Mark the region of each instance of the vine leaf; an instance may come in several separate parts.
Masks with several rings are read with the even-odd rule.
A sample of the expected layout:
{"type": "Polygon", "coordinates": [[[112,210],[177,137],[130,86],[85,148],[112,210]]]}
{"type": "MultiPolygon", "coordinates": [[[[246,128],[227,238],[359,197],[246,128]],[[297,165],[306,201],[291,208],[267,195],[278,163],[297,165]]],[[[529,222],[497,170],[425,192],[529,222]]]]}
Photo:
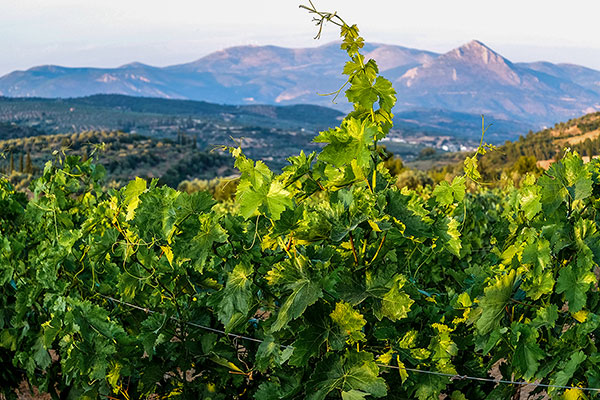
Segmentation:
{"type": "Polygon", "coordinates": [[[538,333],[532,326],[519,323],[513,323],[512,331],[513,345],[515,345],[515,349],[513,359],[513,364],[515,367],[522,375],[525,380],[529,380],[533,378],[539,366],[541,360],[545,357],[545,353],[537,343],[538,333]]]}
{"type": "Polygon", "coordinates": [[[476,324],[478,332],[483,335],[490,332],[499,325],[500,316],[511,297],[516,275],[514,270],[507,274],[499,277],[497,277],[495,283],[485,288],[483,297],[480,301],[480,305],[482,313],[476,324]]]}
{"type": "Polygon", "coordinates": [[[254,162],[248,159],[237,149],[232,151],[236,157],[235,167],[239,169],[242,174],[236,192],[236,202],[239,206],[240,212],[243,217],[247,219],[251,217],[255,212],[260,211],[265,213],[272,219],[277,221],[280,217],[282,212],[292,207],[292,202],[290,193],[285,189],[281,183],[273,179],[273,174],[265,164],[261,161],[254,162]]]}
{"type": "Polygon", "coordinates": [[[381,308],[381,314],[393,321],[395,321],[407,317],[412,305],[414,302],[408,294],[400,290],[402,286],[402,279],[397,279],[390,290],[383,296],[381,308]]]}
{"type": "Polygon", "coordinates": [[[561,161],[553,163],[548,170],[545,175],[539,178],[538,183],[541,187],[541,199],[545,212],[550,213],[556,210],[562,202],[569,200],[582,200],[591,196],[593,183],[589,172],[584,165],[580,157],[575,153],[568,153],[561,161]]]}
{"type": "Polygon", "coordinates": [[[315,303],[322,295],[322,289],[315,283],[305,278],[288,285],[288,288],[292,289],[292,293],[287,298],[279,310],[275,323],[271,326],[271,332],[277,332],[286,326],[289,322],[303,314],[307,307],[315,303]]]}
{"type": "MultiPolygon", "coordinates": [[[[317,366],[306,385],[307,400],[324,400],[330,392],[335,389],[339,389],[343,392],[359,391],[377,397],[383,397],[387,395],[387,388],[384,379],[378,376],[379,370],[373,359],[373,355],[365,352],[351,352],[341,357],[334,354],[330,354],[321,361],[317,366]]],[[[356,396],[357,392],[352,394],[356,396]]]]}
{"type": "Polygon", "coordinates": [[[565,300],[569,302],[569,310],[571,313],[575,313],[581,310],[585,306],[587,298],[586,292],[589,290],[591,284],[593,284],[596,280],[595,275],[591,272],[583,272],[574,269],[572,265],[568,265],[560,270],[556,290],[557,293],[564,293],[565,300]]]}
{"type": "Polygon", "coordinates": [[[252,298],[252,292],[251,288],[252,284],[251,276],[253,271],[251,267],[239,263],[229,275],[224,289],[215,295],[215,299],[218,303],[217,308],[219,319],[224,325],[227,332],[245,321],[250,310],[252,298]]]}
{"type": "Polygon", "coordinates": [[[371,150],[369,146],[373,141],[378,132],[377,126],[366,120],[362,121],[352,117],[345,120],[340,127],[321,132],[314,140],[314,142],[327,144],[318,157],[321,161],[332,164],[338,168],[351,162],[356,159],[357,164],[362,167],[367,166],[371,159],[371,150]]]}
{"type": "Polygon", "coordinates": [[[128,221],[133,219],[135,215],[135,210],[139,204],[139,197],[147,188],[147,184],[145,180],[138,177],[136,177],[134,181],[130,181],[123,192],[124,196],[124,200],[123,204],[125,205],[127,213],[126,216],[126,220],[128,221]]]}
{"type": "Polygon", "coordinates": [[[342,400],[364,400],[368,393],[366,393],[362,391],[354,389],[353,389],[349,391],[343,391],[342,394],[342,400]]]}
{"type": "Polygon", "coordinates": [[[440,205],[445,206],[452,204],[456,201],[459,202],[464,199],[466,189],[464,176],[459,176],[454,178],[451,184],[445,181],[440,182],[433,190],[433,194],[436,198],[436,200],[440,205]]]}
{"type": "Polygon", "coordinates": [[[362,315],[354,309],[350,304],[343,302],[337,302],[334,311],[329,315],[332,319],[349,337],[350,342],[353,343],[365,340],[365,334],[361,331],[366,323],[366,321],[362,315]]]}
{"type": "Polygon", "coordinates": [[[569,382],[578,368],[581,363],[585,361],[587,357],[583,351],[578,351],[573,353],[568,361],[562,366],[561,370],[556,373],[553,380],[554,385],[562,386],[566,386],[569,382]]]}

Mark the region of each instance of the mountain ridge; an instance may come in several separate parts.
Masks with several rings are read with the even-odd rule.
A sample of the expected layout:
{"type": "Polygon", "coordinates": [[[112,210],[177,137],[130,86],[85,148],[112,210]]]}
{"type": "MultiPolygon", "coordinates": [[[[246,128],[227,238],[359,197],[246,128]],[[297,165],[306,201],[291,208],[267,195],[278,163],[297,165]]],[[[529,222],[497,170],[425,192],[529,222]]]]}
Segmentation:
{"type": "MultiPolygon", "coordinates": [[[[343,85],[344,77],[340,74],[347,57],[340,49],[337,42],[330,42],[317,47],[305,48],[289,48],[277,46],[237,46],[211,53],[191,62],[163,67],[156,67],[134,62],[114,68],[39,66],[23,71],[16,71],[0,77],[0,95],[10,97],[35,97],[62,98],[81,97],[96,94],[113,94],[195,100],[224,104],[260,104],[283,105],[300,103],[326,106],[347,112],[351,106],[340,97],[335,105],[326,97],[318,96],[319,93],[334,91],[343,85]]],[[[530,124],[539,127],[600,109],[600,71],[572,64],[554,64],[546,62],[514,63],[477,39],[442,54],[384,43],[366,43],[363,52],[366,58],[375,58],[385,76],[392,81],[398,93],[396,112],[427,108],[486,115],[495,118],[530,124]]]]}

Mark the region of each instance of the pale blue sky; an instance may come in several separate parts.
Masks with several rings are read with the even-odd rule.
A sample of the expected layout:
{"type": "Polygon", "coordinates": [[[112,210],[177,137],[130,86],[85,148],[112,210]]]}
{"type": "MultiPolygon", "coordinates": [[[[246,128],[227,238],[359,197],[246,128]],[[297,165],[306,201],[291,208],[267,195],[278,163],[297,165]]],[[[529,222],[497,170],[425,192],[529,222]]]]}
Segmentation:
{"type": "MultiPolygon", "coordinates": [[[[45,64],[112,67],[135,61],[161,66],[192,61],[215,50],[234,45],[257,44],[271,44],[296,47],[313,46],[335,39],[337,35],[337,28],[330,26],[320,43],[313,40],[315,31],[307,13],[297,7],[301,0],[59,0],[0,0],[0,75],[19,69],[45,64]]],[[[367,41],[390,43],[440,52],[444,52],[473,39],[479,39],[514,62],[541,60],[576,63],[600,70],[600,37],[598,25],[600,0],[498,0],[314,0],[315,6],[325,10],[336,10],[348,23],[357,23],[367,41]]]]}

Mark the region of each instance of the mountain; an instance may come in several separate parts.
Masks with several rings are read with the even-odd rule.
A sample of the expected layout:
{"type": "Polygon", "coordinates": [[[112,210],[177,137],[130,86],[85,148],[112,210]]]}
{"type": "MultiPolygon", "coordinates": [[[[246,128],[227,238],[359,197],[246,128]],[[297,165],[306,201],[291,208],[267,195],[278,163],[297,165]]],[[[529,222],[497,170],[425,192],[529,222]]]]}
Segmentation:
{"type": "Polygon", "coordinates": [[[536,62],[532,63],[519,63],[516,65],[559,78],[565,78],[579,85],[596,92],[600,93],[600,71],[595,70],[577,65],[571,64],[554,64],[547,62],[536,62]]]}
{"type": "MultiPolygon", "coordinates": [[[[341,74],[346,58],[335,42],[314,48],[292,49],[273,46],[243,46],[230,48],[210,54],[190,63],[158,68],[139,63],[126,64],[117,68],[69,68],[57,66],[42,66],[23,71],[16,71],[0,78],[0,95],[12,97],[80,97],[95,94],[120,94],[136,96],[199,100],[230,104],[287,104],[306,103],[332,106],[330,99],[317,96],[318,93],[336,90],[345,82],[341,74]]],[[[366,56],[379,59],[383,70],[414,66],[433,59],[437,54],[429,52],[388,45],[369,44],[365,46],[366,56]]]]}
{"type": "MultiPolygon", "coordinates": [[[[71,68],[55,66],[39,66],[26,71],[16,71],[0,78],[0,96],[15,97],[78,97],[101,93],[112,93],[136,96],[198,100],[224,104],[316,104],[348,111],[350,106],[342,95],[334,105],[330,98],[317,94],[335,91],[345,83],[341,71],[347,58],[336,42],[313,48],[293,49],[274,46],[239,46],[212,53],[193,62],[160,68],[138,63],[127,64],[116,68],[71,68]]],[[[386,44],[366,44],[363,50],[367,58],[376,59],[384,76],[391,80],[398,93],[398,104],[395,109],[396,114],[417,110],[422,115],[431,114],[437,119],[419,121],[425,126],[439,124],[439,114],[460,113],[473,116],[470,125],[478,125],[478,115],[485,114],[488,121],[493,122],[497,135],[515,135],[514,126],[525,130],[538,128],[600,109],[600,71],[570,64],[532,63],[514,63],[478,41],[472,41],[444,54],[386,44]]],[[[477,129],[468,128],[467,137],[477,136],[477,129]]]]}
{"type": "Polygon", "coordinates": [[[425,104],[430,107],[459,110],[466,112],[486,114],[505,119],[528,120],[534,123],[545,124],[553,123],[557,119],[571,118],[600,108],[600,92],[596,91],[589,85],[583,86],[573,80],[575,73],[560,67],[555,68],[552,74],[542,68],[533,69],[524,64],[515,64],[500,55],[479,41],[473,41],[440,56],[429,62],[409,70],[393,82],[397,91],[401,108],[421,107],[425,104]]]}

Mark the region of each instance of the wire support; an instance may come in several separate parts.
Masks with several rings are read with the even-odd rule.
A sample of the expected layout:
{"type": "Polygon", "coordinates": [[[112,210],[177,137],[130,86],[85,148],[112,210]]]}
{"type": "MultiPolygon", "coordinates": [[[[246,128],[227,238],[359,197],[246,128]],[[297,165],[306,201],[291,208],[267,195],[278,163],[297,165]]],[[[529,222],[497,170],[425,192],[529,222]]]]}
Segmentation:
{"type": "MultiPolygon", "coordinates": [[[[468,380],[495,383],[498,384],[507,384],[525,386],[531,386],[547,388],[564,389],[576,389],[581,391],[600,392],[600,388],[594,388],[570,386],[546,384],[537,382],[517,381],[469,376],[469,375],[452,374],[434,371],[423,370],[414,368],[404,367],[403,368],[396,366],[381,364],[377,364],[377,366],[384,368],[411,371],[409,372],[448,377],[450,380],[468,380]]],[[[208,331],[228,336],[234,338],[246,340],[262,344],[264,340],[228,332],[187,321],[182,321],[175,317],[171,317],[172,320],[182,323],[183,322],[191,326],[208,331]]],[[[141,311],[154,314],[159,312],[130,303],[116,299],[112,297],[99,294],[103,298],[107,299],[119,304],[141,311]]],[[[284,349],[293,348],[293,346],[283,345],[278,345],[284,349]]]]}

